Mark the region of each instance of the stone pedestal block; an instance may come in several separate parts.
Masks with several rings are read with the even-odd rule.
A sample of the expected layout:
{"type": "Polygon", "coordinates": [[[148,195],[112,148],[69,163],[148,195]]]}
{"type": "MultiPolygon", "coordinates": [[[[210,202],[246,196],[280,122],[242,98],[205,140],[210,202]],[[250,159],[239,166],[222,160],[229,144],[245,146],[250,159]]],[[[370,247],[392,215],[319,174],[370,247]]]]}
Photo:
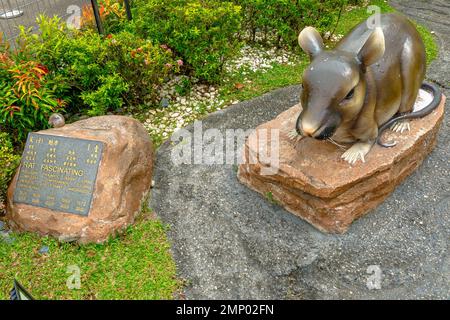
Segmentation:
{"type": "Polygon", "coordinates": [[[332,233],[345,233],[354,220],[369,212],[389,196],[398,185],[421,164],[425,157],[432,151],[436,144],[437,133],[443,118],[445,101],[443,96],[440,106],[425,118],[410,121],[411,131],[401,135],[387,130],[384,135],[384,141],[394,140],[398,142],[394,148],[385,148],[375,145],[366,157],[364,164],[360,161],[352,166],[340,158],[344,151],[330,142],[306,138],[295,144],[287,135],[295,126],[295,122],[301,108],[298,104],[272,120],[259,126],[246,142],[244,149],[244,163],[239,166],[238,179],[250,188],[276,201],[287,210],[310,223],[323,232],[332,233]],[[268,163],[267,156],[273,148],[273,130],[279,132],[279,161],[276,171],[268,168],[274,164],[268,163]],[[261,144],[261,139],[268,142],[261,144]]]}

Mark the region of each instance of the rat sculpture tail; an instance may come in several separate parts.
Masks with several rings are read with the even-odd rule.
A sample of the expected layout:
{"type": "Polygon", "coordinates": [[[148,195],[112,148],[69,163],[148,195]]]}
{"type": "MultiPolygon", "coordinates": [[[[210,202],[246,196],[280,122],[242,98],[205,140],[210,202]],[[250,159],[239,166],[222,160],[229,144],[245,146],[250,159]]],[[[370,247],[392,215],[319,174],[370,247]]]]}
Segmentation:
{"type": "Polygon", "coordinates": [[[382,142],[381,137],[384,131],[389,128],[395,123],[402,120],[411,119],[421,118],[426,116],[436,109],[439,106],[442,99],[442,93],[440,89],[436,84],[432,83],[424,82],[420,88],[429,92],[433,95],[433,100],[424,108],[418,111],[399,115],[392,118],[379,127],[378,136],[375,142],[379,145],[386,148],[393,147],[397,144],[395,141],[391,142],[382,142]]]}

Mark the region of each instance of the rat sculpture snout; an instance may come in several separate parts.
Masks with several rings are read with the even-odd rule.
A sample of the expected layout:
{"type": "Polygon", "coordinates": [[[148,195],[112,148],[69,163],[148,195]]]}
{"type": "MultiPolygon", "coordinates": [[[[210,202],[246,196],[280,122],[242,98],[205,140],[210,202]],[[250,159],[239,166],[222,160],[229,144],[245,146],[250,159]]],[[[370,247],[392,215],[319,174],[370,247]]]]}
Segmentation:
{"type": "Polygon", "coordinates": [[[314,124],[309,121],[304,119],[304,111],[299,116],[296,123],[296,130],[299,135],[307,137],[311,137],[320,140],[324,140],[330,138],[335,132],[341,121],[339,114],[332,114],[324,118],[324,121],[317,123],[319,124],[314,124]]]}

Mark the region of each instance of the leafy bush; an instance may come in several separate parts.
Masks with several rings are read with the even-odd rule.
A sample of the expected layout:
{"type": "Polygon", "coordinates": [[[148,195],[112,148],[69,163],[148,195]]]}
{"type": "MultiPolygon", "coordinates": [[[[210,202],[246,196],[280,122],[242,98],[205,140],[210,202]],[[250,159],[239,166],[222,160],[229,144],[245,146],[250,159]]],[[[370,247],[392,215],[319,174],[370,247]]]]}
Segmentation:
{"type": "Polygon", "coordinates": [[[68,30],[57,17],[51,18],[40,17],[38,23],[41,30],[41,34],[32,34],[26,30],[22,30],[20,41],[21,55],[27,55],[47,66],[49,70],[49,76],[62,85],[58,88],[57,92],[68,104],[68,111],[85,113],[91,116],[102,115],[109,111],[114,111],[125,105],[151,104],[155,102],[158,87],[170,73],[178,72],[178,66],[172,52],[151,43],[151,41],[142,39],[128,32],[123,31],[115,35],[102,36],[97,34],[94,30],[68,30]]]}
{"type": "Polygon", "coordinates": [[[297,49],[297,38],[299,33],[305,26],[312,25],[322,31],[329,29],[333,24],[337,22],[338,12],[349,2],[354,3],[362,0],[300,0],[296,1],[290,0],[234,0],[235,3],[241,6],[244,14],[243,29],[246,34],[240,34],[244,37],[249,37],[252,42],[259,41],[267,44],[279,46],[284,45],[293,49],[297,49]],[[257,39],[258,32],[262,35],[262,39],[257,39]]]}
{"type": "Polygon", "coordinates": [[[126,98],[128,104],[132,105],[147,104],[151,104],[156,102],[158,98],[158,90],[160,85],[172,74],[178,73],[182,64],[182,60],[176,59],[173,52],[164,46],[155,45],[149,40],[145,40],[129,32],[124,31],[112,36],[111,34],[106,40],[108,48],[105,58],[110,67],[123,78],[128,87],[126,98]]]}
{"type": "Polygon", "coordinates": [[[128,90],[127,84],[116,74],[105,76],[100,76],[99,80],[101,84],[98,87],[96,91],[85,91],[81,93],[81,97],[84,102],[91,107],[87,113],[89,116],[93,116],[104,115],[108,109],[116,109],[121,107],[123,103],[122,94],[128,90]]]}
{"type": "Polygon", "coordinates": [[[182,56],[197,77],[207,81],[214,82],[219,80],[224,62],[239,49],[239,42],[235,36],[240,29],[241,23],[241,16],[240,7],[228,1],[206,0],[134,0],[134,31],[143,37],[158,41],[161,45],[166,45],[182,56]]]}
{"type": "Polygon", "coordinates": [[[8,134],[4,132],[0,132],[0,214],[2,214],[4,210],[3,203],[6,197],[5,197],[8,185],[15,171],[19,164],[20,160],[20,156],[15,154],[10,138],[8,134]]]}
{"type": "Polygon", "coordinates": [[[47,75],[48,71],[47,67],[33,60],[24,61],[20,60],[16,60],[6,52],[0,52],[0,116],[2,123],[6,130],[14,135],[16,142],[24,140],[29,132],[33,130],[47,128],[48,126],[48,119],[51,113],[63,110],[64,102],[55,97],[53,89],[54,85],[47,75]]]}

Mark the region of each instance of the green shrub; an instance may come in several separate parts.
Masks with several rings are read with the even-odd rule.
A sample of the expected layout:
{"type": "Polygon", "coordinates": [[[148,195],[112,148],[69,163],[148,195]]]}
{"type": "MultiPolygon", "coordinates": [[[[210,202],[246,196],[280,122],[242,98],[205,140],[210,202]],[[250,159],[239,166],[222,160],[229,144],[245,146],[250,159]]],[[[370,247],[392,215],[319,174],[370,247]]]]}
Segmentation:
{"type": "Polygon", "coordinates": [[[30,57],[39,61],[49,67],[49,76],[60,84],[55,92],[68,103],[67,110],[74,113],[80,112],[93,116],[105,114],[110,111],[114,111],[125,105],[130,106],[156,103],[156,92],[159,86],[169,74],[176,73],[179,69],[172,52],[166,50],[132,34],[124,31],[114,35],[101,36],[94,30],[89,29],[81,31],[67,29],[57,17],[52,18],[40,17],[38,21],[41,30],[40,34],[32,34],[26,30],[22,30],[20,38],[20,55],[30,57]]]}
{"type": "Polygon", "coordinates": [[[297,38],[300,31],[306,26],[313,25],[321,31],[328,31],[337,21],[339,10],[349,2],[355,3],[362,0],[295,0],[234,0],[234,2],[242,7],[244,19],[243,24],[243,29],[246,34],[241,34],[241,36],[249,37],[251,41],[258,41],[271,45],[275,45],[279,47],[283,45],[291,48],[297,49],[297,38]],[[258,32],[262,35],[262,39],[257,39],[258,32]]]}
{"type": "Polygon", "coordinates": [[[23,61],[10,56],[7,52],[0,52],[0,118],[5,129],[15,137],[15,142],[19,142],[24,140],[29,132],[34,130],[48,128],[48,119],[52,112],[62,111],[64,102],[56,97],[53,90],[54,84],[48,76],[48,71],[47,67],[33,60],[23,61]]]}
{"type": "Polygon", "coordinates": [[[106,56],[105,58],[110,68],[120,75],[128,87],[126,98],[128,104],[132,105],[147,104],[155,103],[158,98],[158,92],[159,86],[172,74],[177,74],[180,70],[180,60],[175,59],[173,52],[154,44],[149,40],[145,40],[129,32],[124,31],[114,35],[109,35],[106,41],[108,47],[106,56]]]}
{"type": "Polygon", "coordinates": [[[240,44],[235,35],[241,28],[241,16],[240,7],[228,1],[206,0],[137,0],[133,2],[135,8],[133,13],[134,19],[133,30],[143,37],[158,41],[162,45],[166,45],[180,55],[192,70],[195,76],[203,80],[214,82],[219,80],[224,62],[238,50],[240,44]]]}
{"type": "Polygon", "coordinates": [[[108,109],[115,109],[119,108],[123,105],[123,101],[122,97],[123,93],[127,91],[128,87],[126,83],[116,74],[105,76],[100,76],[99,81],[102,83],[98,86],[96,91],[86,91],[81,93],[81,98],[90,108],[87,113],[90,116],[95,116],[104,115],[108,109]]]}
{"type": "Polygon", "coordinates": [[[19,164],[20,160],[20,156],[15,154],[14,151],[11,140],[8,134],[4,132],[0,132],[0,214],[2,214],[4,210],[3,203],[6,197],[5,197],[8,185],[10,181],[13,176],[15,171],[19,164]]]}

